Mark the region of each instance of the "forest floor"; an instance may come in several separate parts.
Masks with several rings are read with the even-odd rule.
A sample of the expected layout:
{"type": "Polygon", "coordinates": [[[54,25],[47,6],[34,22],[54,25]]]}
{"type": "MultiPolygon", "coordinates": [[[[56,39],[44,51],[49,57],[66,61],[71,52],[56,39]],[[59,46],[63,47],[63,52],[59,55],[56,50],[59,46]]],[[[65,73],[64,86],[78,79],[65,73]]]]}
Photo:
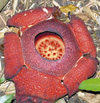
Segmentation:
{"type": "MultiPolygon", "coordinates": [[[[3,54],[4,46],[4,41],[3,43],[4,37],[4,33],[8,31],[9,27],[6,24],[8,19],[14,15],[15,14],[19,12],[21,12],[29,9],[33,9],[37,7],[46,6],[52,7],[54,6],[58,6],[59,8],[66,5],[65,10],[66,16],[68,12],[72,12],[70,13],[76,15],[79,17],[84,21],[88,29],[91,34],[92,39],[93,38],[96,48],[97,52],[97,57],[99,62],[100,60],[100,0],[76,0],[72,1],[68,0],[0,0],[0,35],[0,78],[2,78],[4,77],[4,52],[3,54]],[[69,5],[71,6],[68,6],[69,5]]],[[[80,91],[71,97],[69,99],[68,96],[66,96],[57,101],[56,103],[100,103],[100,93],[97,93],[89,92],[80,91]]],[[[13,82],[6,80],[5,79],[2,83],[1,81],[3,81],[0,79],[0,97],[7,95],[9,95],[13,93],[15,94],[15,87],[13,82]]],[[[96,71],[95,77],[99,78],[100,76],[100,68],[98,64],[97,73],[96,71]]],[[[16,103],[15,98],[14,96],[12,102],[12,103],[16,103]]],[[[1,101],[0,103],[2,103],[1,101]]]]}

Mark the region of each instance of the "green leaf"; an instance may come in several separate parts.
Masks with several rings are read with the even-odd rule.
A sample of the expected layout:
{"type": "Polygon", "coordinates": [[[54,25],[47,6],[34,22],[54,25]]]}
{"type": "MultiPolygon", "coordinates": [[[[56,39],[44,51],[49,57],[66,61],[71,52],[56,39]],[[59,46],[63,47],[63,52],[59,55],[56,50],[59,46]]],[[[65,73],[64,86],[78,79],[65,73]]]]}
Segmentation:
{"type": "Polygon", "coordinates": [[[1,77],[0,80],[0,84],[4,82],[6,79],[3,77],[1,77]]]}
{"type": "Polygon", "coordinates": [[[79,89],[84,90],[90,91],[99,92],[100,90],[100,78],[91,78],[93,79],[89,79],[84,81],[80,84],[79,89]]]}
{"type": "Polygon", "coordinates": [[[11,102],[13,98],[14,94],[10,94],[12,95],[5,95],[0,97],[0,103],[11,103],[11,102]]]}

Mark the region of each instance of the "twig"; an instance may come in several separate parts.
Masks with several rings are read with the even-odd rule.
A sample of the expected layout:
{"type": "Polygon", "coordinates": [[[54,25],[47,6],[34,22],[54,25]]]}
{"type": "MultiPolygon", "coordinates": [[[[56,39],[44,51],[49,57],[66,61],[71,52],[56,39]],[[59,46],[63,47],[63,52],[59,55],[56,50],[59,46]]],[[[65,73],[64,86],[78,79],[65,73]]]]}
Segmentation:
{"type": "Polygon", "coordinates": [[[7,86],[4,92],[5,93],[10,85],[12,83],[10,82],[7,86]]]}
{"type": "Polygon", "coordinates": [[[5,21],[1,15],[0,16],[0,17],[4,24],[8,30],[9,32],[10,30],[7,25],[5,21]]]}
{"type": "Polygon", "coordinates": [[[54,0],[52,0],[52,3],[56,6],[60,8],[61,6],[54,0]]]}

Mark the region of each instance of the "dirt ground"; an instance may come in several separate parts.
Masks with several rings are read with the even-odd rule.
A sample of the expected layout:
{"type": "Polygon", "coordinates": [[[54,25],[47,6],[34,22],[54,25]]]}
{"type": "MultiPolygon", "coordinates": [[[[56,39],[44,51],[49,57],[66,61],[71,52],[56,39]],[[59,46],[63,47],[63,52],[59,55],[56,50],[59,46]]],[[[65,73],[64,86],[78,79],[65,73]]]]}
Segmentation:
{"type": "MultiPolygon", "coordinates": [[[[29,9],[33,9],[37,7],[46,6],[44,7],[49,6],[49,7],[58,6],[59,8],[63,6],[73,5],[69,8],[70,7],[66,7],[66,16],[68,12],[72,12],[70,13],[76,15],[79,17],[84,21],[88,29],[91,34],[92,39],[93,38],[96,48],[97,52],[97,57],[99,62],[100,60],[100,0],[76,0],[72,1],[68,0],[4,0],[0,0],[0,35],[0,77],[4,77],[4,55],[3,53],[4,47],[3,43],[4,45],[3,39],[4,41],[4,33],[8,31],[9,27],[7,26],[6,25],[8,19],[15,14],[19,12],[21,12],[29,9]]],[[[68,98],[68,96],[66,96],[58,100],[56,103],[100,103],[100,94],[98,93],[79,91],[79,92],[72,96],[73,97],[68,98]]],[[[14,93],[15,93],[15,88],[13,82],[5,80],[4,82],[0,84],[0,96],[8,95],[14,93]]],[[[100,76],[100,68],[98,64],[98,66],[97,71],[94,77],[99,78],[100,76]]],[[[14,96],[12,102],[12,103],[16,103],[15,98],[14,96]]],[[[62,17],[63,21],[65,21],[65,18],[62,17]]],[[[12,27],[11,29],[13,29],[12,27]]]]}

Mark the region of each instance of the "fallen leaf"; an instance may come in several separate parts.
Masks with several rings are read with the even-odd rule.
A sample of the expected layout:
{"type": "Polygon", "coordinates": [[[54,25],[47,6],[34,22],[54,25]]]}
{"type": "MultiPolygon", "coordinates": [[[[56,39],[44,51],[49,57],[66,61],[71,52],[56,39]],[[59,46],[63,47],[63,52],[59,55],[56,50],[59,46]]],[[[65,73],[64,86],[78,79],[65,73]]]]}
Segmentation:
{"type": "Polygon", "coordinates": [[[8,18],[3,12],[1,13],[0,14],[0,30],[2,30],[5,26],[6,28],[6,23],[8,19],[8,18]]]}
{"type": "Polygon", "coordinates": [[[96,20],[100,27],[100,15],[96,15],[95,18],[96,16],[96,20]]]}
{"type": "Polygon", "coordinates": [[[10,27],[9,29],[10,31],[15,33],[19,35],[20,35],[20,31],[19,28],[15,27],[10,27]]]}
{"type": "Polygon", "coordinates": [[[93,11],[89,8],[91,7],[86,6],[83,8],[83,12],[84,11],[90,15],[92,19],[96,21],[96,19],[94,13],[95,12],[91,12],[93,11]]]}
{"type": "Polygon", "coordinates": [[[84,22],[88,22],[91,18],[87,13],[80,13],[75,15],[77,16],[83,20],[84,22]]]}
{"type": "Polygon", "coordinates": [[[83,94],[85,95],[80,95],[78,94],[79,97],[86,101],[86,103],[100,103],[100,94],[87,93],[83,94]]]}
{"type": "Polygon", "coordinates": [[[18,0],[14,0],[13,5],[13,14],[15,14],[16,9],[18,5],[18,0]]]}
{"type": "Polygon", "coordinates": [[[5,93],[5,95],[9,95],[13,93],[15,93],[15,86],[13,82],[5,82],[1,84],[0,85],[0,91],[1,91],[5,93]],[[10,84],[10,85],[9,86],[9,84],[10,84]],[[6,90],[6,91],[5,92],[5,90],[6,90]]]}
{"type": "Polygon", "coordinates": [[[9,0],[0,0],[0,12],[2,10],[5,5],[6,5],[9,0]]]}
{"type": "Polygon", "coordinates": [[[67,15],[69,13],[67,12],[72,12],[76,10],[78,8],[74,5],[71,4],[66,6],[61,6],[60,9],[63,13],[67,15]]]}

